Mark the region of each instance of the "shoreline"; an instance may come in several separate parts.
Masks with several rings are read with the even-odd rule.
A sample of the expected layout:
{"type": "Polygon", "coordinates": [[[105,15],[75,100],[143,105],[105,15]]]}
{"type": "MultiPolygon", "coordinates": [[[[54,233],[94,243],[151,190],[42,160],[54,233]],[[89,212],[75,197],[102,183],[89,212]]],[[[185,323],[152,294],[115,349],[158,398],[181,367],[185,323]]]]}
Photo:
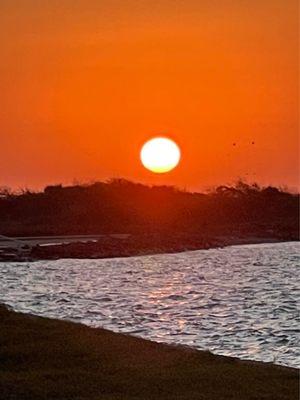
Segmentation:
{"type": "Polygon", "coordinates": [[[11,262],[15,261],[20,262],[67,259],[96,259],[117,258],[143,256],[149,255],[182,253],[188,251],[206,250],[216,248],[222,248],[230,246],[272,243],[279,243],[293,241],[299,241],[299,239],[294,237],[278,237],[240,236],[220,236],[208,237],[197,235],[172,235],[168,236],[158,235],[132,235],[125,239],[119,239],[107,236],[100,240],[86,242],[80,241],[67,243],[44,245],[36,245],[29,248],[25,245],[23,250],[19,250],[8,248],[0,253],[0,262],[11,262]]]}
{"type": "Polygon", "coordinates": [[[245,399],[296,400],[298,396],[298,369],[254,361],[246,361],[181,346],[172,346],[98,328],[93,328],[77,323],[52,319],[14,312],[0,304],[0,357],[1,361],[0,378],[0,391],[3,398],[36,400],[45,399],[77,399],[106,400],[111,399],[138,400],[180,399],[184,400],[205,399],[213,400],[230,399],[245,399]]]}

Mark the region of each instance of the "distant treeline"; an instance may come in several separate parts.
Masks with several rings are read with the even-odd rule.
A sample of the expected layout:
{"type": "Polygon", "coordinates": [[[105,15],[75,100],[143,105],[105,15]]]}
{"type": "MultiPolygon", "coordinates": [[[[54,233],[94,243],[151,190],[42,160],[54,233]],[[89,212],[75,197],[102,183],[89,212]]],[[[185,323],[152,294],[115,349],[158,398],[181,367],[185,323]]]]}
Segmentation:
{"type": "Polygon", "coordinates": [[[0,190],[0,234],[20,236],[25,235],[45,235],[119,233],[189,232],[213,235],[281,237],[285,239],[298,239],[299,203],[299,196],[274,187],[261,187],[240,182],[233,187],[221,186],[206,194],[185,192],[169,186],[149,186],[120,179],[115,179],[107,182],[99,182],[87,185],[61,186],[63,185],[48,186],[41,192],[35,193],[28,190],[15,194],[5,189],[0,190]]]}

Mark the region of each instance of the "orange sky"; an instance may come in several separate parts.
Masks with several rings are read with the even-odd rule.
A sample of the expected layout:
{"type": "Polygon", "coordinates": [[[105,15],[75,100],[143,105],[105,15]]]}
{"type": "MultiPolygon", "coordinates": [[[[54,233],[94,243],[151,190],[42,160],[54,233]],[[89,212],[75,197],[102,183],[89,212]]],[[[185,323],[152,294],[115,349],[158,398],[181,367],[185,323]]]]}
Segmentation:
{"type": "Polygon", "coordinates": [[[299,180],[298,119],[298,51],[297,0],[50,0],[0,0],[0,92],[0,185],[37,188],[50,183],[71,183],[75,179],[79,181],[100,180],[112,177],[123,177],[148,183],[174,184],[183,188],[201,190],[213,185],[231,182],[240,177],[264,184],[286,185],[296,188],[299,180]],[[170,173],[157,176],[143,169],[139,159],[139,149],[143,142],[153,136],[164,134],[173,137],[182,148],[182,161],[179,167],[170,173]]]}

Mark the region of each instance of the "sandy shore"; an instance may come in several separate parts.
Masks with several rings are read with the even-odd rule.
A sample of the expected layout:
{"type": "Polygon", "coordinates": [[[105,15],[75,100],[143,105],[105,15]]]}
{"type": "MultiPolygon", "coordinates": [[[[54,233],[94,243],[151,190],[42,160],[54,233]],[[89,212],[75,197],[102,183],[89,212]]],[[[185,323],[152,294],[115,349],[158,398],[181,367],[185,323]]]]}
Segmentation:
{"type": "Polygon", "coordinates": [[[215,400],[230,399],[273,400],[298,399],[298,370],[264,363],[242,361],[232,358],[219,356],[186,348],[164,345],[100,329],[94,329],[78,324],[32,316],[13,312],[0,305],[0,398],[10,400],[48,399],[65,400],[71,399],[82,400],[127,400],[148,399],[155,400],[166,399],[191,400],[196,399],[215,400]]]}

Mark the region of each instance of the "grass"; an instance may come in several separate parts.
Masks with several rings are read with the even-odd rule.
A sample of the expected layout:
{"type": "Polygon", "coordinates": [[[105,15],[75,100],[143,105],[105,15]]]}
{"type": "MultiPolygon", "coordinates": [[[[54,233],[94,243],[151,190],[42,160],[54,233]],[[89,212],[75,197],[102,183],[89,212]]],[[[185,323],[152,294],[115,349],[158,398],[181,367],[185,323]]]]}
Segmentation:
{"type": "Polygon", "coordinates": [[[27,400],[45,399],[78,400],[135,400],[139,399],[150,400],[188,400],[201,399],[205,400],[226,399],[273,400],[298,399],[298,373],[296,369],[277,366],[271,364],[243,361],[232,358],[213,355],[208,352],[202,352],[186,348],[164,345],[100,329],[93,329],[80,324],[43,318],[17,313],[0,306],[0,399],[27,400]]]}

